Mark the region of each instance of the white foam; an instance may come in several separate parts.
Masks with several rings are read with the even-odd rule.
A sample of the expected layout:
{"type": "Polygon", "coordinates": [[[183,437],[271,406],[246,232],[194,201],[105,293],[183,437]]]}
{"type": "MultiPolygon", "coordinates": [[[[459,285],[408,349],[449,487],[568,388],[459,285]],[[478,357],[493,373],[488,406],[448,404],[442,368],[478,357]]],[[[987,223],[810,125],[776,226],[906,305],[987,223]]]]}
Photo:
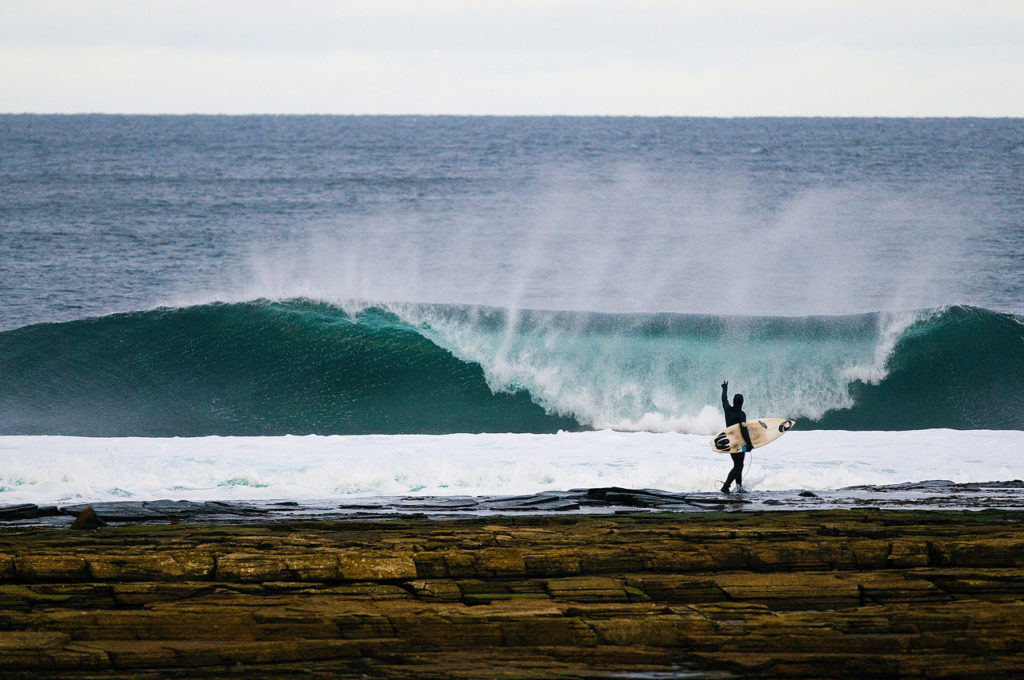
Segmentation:
{"type": "MultiPolygon", "coordinates": [[[[21,503],[54,504],[124,500],[265,500],[272,499],[313,500],[406,495],[511,495],[577,488],[615,486],[685,492],[714,490],[732,465],[728,457],[711,451],[707,436],[663,433],[601,431],[550,435],[505,434],[156,438],[0,437],[0,505],[21,503]]],[[[911,432],[792,431],[776,443],[750,454],[746,485],[758,490],[831,489],[860,484],[891,484],[929,479],[969,482],[1024,479],[1024,432],[931,430],[911,432]]]]}
{"type": "Polygon", "coordinates": [[[502,328],[456,316],[428,307],[392,304],[387,307],[457,357],[480,365],[493,392],[527,389],[532,399],[552,413],[572,416],[589,427],[616,429],[683,432],[706,435],[716,432],[720,418],[717,384],[731,376],[745,376],[742,384],[733,383],[759,411],[786,417],[818,419],[829,411],[854,407],[849,387],[854,379],[876,384],[885,377],[887,360],[899,339],[920,313],[880,314],[875,333],[838,333],[809,341],[795,328],[789,337],[762,336],[743,319],[723,319],[725,336],[711,340],[699,334],[666,337],[646,334],[638,327],[619,332],[585,333],[569,324],[538,316],[528,330],[517,329],[516,314],[511,314],[502,328]]]}

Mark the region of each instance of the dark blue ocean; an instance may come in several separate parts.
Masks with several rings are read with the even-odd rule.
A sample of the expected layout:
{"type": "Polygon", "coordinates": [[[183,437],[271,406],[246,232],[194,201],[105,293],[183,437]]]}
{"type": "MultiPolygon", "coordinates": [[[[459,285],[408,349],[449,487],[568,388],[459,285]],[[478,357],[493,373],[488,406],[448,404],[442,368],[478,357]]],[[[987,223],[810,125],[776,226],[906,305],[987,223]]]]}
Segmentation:
{"type": "Polygon", "coordinates": [[[1024,430],[1024,119],[773,119],[247,116],[0,116],[0,435],[144,436],[547,432],[606,429],[708,433],[720,426],[719,383],[726,378],[758,414],[796,418],[804,430],[1024,430]]]}

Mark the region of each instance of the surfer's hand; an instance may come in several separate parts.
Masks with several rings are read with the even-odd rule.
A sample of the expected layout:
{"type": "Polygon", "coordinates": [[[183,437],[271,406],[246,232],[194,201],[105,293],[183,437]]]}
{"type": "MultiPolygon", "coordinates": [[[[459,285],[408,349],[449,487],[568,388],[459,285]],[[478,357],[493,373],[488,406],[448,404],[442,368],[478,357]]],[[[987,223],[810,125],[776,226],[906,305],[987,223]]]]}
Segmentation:
{"type": "Polygon", "coordinates": [[[727,389],[728,387],[728,381],[723,381],[722,385],[720,386],[724,389],[727,389]]]}

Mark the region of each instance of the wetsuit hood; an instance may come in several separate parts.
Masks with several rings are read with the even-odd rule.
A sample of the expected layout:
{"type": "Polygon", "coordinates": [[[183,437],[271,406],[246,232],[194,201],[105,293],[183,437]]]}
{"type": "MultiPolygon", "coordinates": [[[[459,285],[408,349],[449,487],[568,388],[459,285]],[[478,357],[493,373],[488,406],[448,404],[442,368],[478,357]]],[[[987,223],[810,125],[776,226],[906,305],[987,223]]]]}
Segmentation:
{"type": "Polygon", "coordinates": [[[733,401],[733,407],[737,409],[741,409],[744,401],[744,398],[742,394],[735,394],[733,401]]]}

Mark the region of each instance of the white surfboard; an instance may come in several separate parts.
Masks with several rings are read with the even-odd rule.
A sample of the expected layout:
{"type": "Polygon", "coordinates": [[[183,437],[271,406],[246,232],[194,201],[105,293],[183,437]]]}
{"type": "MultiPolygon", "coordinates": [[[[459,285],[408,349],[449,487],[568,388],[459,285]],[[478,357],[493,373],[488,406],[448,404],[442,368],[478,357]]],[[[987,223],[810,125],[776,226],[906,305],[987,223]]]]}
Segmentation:
{"type": "MultiPolygon", "coordinates": [[[[791,419],[769,418],[763,418],[754,420],[748,420],[746,424],[750,440],[755,449],[759,448],[777,439],[794,426],[796,421],[791,419]]],[[[740,425],[736,424],[727,428],[714,437],[711,441],[711,446],[714,451],[725,453],[739,453],[745,443],[740,430],[740,425]]]]}

